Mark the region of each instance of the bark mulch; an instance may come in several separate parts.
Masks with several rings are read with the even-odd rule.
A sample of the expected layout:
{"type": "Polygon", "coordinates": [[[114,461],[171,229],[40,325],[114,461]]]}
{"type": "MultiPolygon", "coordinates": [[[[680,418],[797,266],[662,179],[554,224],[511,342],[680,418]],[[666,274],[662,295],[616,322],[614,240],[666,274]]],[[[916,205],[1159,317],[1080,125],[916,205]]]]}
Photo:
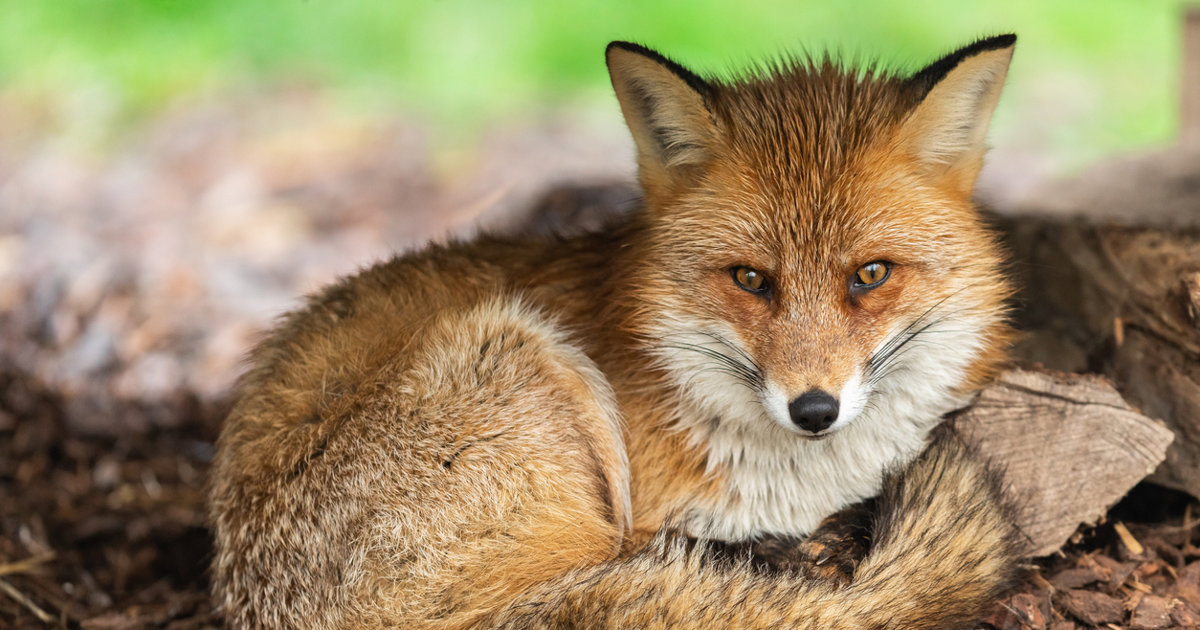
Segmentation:
{"type": "MultiPolygon", "coordinates": [[[[221,626],[209,600],[207,570],[212,547],[203,504],[205,475],[213,450],[212,416],[220,409],[198,410],[175,429],[118,437],[77,435],[66,429],[61,398],[12,372],[0,374],[0,495],[6,497],[0,509],[0,627],[72,627],[102,629],[169,628],[178,630],[221,626]]],[[[1200,627],[1200,508],[1185,497],[1148,484],[1140,486],[1114,510],[1108,524],[1082,530],[1064,552],[1031,564],[1018,591],[995,607],[987,626],[998,630],[1094,628],[1158,629],[1200,627]]]]}

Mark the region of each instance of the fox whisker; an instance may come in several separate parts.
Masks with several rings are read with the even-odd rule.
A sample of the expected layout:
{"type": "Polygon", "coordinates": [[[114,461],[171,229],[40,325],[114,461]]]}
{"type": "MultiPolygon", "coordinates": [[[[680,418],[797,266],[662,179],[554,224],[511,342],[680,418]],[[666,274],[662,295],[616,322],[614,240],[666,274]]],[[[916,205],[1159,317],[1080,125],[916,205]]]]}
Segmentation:
{"type": "Polygon", "coordinates": [[[753,390],[761,390],[765,385],[761,371],[756,367],[748,366],[741,360],[705,345],[681,342],[661,346],[665,348],[695,352],[711,359],[715,359],[721,367],[710,368],[731,374],[753,390]]]}

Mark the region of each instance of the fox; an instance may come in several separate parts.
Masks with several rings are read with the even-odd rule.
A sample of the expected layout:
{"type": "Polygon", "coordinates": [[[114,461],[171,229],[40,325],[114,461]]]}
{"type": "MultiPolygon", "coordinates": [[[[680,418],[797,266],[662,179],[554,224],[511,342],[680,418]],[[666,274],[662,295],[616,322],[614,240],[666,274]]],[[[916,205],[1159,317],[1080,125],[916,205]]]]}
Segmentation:
{"type": "Polygon", "coordinates": [[[284,316],[252,351],[217,443],[208,490],[215,548],[211,570],[215,603],[234,628],[900,628],[957,628],[976,622],[1011,585],[1017,567],[1016,531],[995,469],[940,426],[946,413],[965,405],[1004,365],[1010,340],[1004,253],[971,200],[986,149],[986,134],[1016,45],[1014,34],[977,40],[912,73],[846,66],[834,57],[781,59],[738,78],[703,77],[648,47],[618,40],[605,49],[614,93],[633,139],[642,198],[637,208],[600,229],[572,235],[488,236],[433,243],[341,278],[284,316]],[[828,559],[805,549],[839,513],[865,505],[871,541],[841,580],[810,570],[828,559]],[[753,552],[714,553],[716,543],[796,549],[799,561],[757,562],[753,552]]]}

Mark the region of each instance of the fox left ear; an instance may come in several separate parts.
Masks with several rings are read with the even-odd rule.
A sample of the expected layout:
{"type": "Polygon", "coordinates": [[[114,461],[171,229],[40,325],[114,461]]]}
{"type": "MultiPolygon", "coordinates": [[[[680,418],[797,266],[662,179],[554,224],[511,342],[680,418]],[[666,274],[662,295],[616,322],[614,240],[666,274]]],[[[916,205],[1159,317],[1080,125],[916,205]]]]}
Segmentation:
{"type": "Polygon", "coordinates": [[[934,177],[945,178],[965,195],[970,195],[982,164],[987,128],[1000,95],[1015,45],[1016,35],[1008,34],[982,40],[951,53],[913,75],[908,81],[910,88],[924,92],[924,97],[901,126],[900,139],[904,147],[929,169],[934,177]]]}
{"type": "Polygon", "coordinates": [[[607,46],[606,59],[617,98],[638,150],[639,176],[645,192],[651,198],[666,194],[673,189],[691,182],[697,168],[701,167],[712,157],[717,131],[706,102],[713,89],[710,84],[685,68],[654,51],[636,44],[617,41],[607,46]]]}

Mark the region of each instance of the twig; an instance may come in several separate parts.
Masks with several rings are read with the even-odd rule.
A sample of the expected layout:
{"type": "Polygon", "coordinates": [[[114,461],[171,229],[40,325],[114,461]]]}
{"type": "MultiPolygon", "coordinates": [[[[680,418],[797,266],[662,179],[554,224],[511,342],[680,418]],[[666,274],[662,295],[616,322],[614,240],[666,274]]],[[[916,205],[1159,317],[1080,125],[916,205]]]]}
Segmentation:
{"type": "Polygon", "coordinates": [[[54,559],[55,553],[51,551],[28,558],[4,564],[0,564],[0,576],[19,574],[30,573],[40,565],[50,562],[54,559]]]}
{"type": "Polygon", "coordinates": [[[2,591],[17,602],[25,607],[44,623],[49,624],[54,622],[55,618],[29,599],[6,581],[0,579],[0,591],[2,591]]]}
{"type": "Polygon", "coordinates": [[[1118,521],[1113,525],[1115,530],[1124,545],[1132,555],[1139,556],[1143,554],[1145,550],[1138,540],[1133,536],[1122,522],[1118,521]]]}

